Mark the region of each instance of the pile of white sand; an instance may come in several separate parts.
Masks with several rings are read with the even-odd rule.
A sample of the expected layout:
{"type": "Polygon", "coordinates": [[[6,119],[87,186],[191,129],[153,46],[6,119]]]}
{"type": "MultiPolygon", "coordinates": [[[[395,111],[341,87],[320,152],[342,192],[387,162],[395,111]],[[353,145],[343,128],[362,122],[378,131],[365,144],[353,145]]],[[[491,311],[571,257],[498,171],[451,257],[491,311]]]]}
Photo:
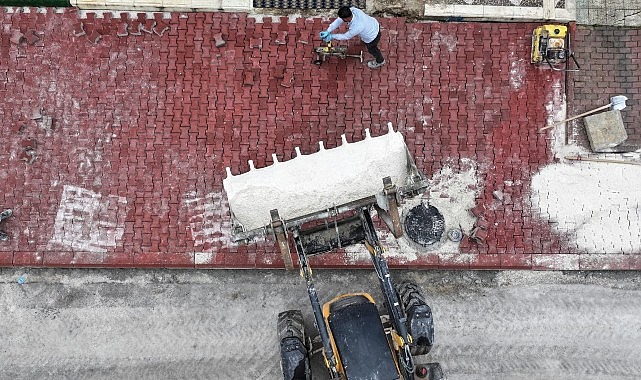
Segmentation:
{"type": "Polygon", "coordinates": [[[455,171],[450,166],[445,166],[438,172],[433,175],[429,182],[429,203],[437,208],[443,214],[446,225],[446,231],[453,228],[460,228],[465,232],[470,231],[473,227],[476,219],[470,211],[476,204],[476,199],[480,192],[481,183],[477,175],[477,163],[471,159],[465,158],[461,160],[461,171],[455,171]]]}
{"type": "Polygon", "coordinates": [[[582,162],[570,164],[553,164],[543,168],[532,178],[532,203],[538,213],[544,218],[559,223],[553,225],[559,232],[569,234],[578,247],[589,253],[641,253],[641,179],[641,167],[628,165],[593,162],[582,162]]]}
{"type": "MultiPolygon", "coordinates": [[[[531,199],[534,213],[539,215],[542,219],[554,222],[553,228],[568,238],[580,249],[589,253],[641,253],[641,167],[623,164],[596,162],[569,162],[563,158],[568,155],[585,155],[591,153],[576,144],[578,129],[569,127],[573,134],[565,137],[565,126],[561,125],[553,129],[551,133],[553,154],[562,162],[548,165],[532,176],[531,199]]],[[[561,79],[555,79],[546,106],[548,114],[548,123],[566,118],[566,102],[561,79]]],[[[602,155],[606,159],[622,159],[617,156],[602,155]]]]}
{"type": "MultiPolygon", "coordinates": [[[[429,247],[422,247],[414,243],[405,235],[399,239],[395,239],[390,231],[378,228],[377,233],[386,248],[385,256],[403,263],[407,263],[417,260],[421,254],[437,252],[441,254],[455,254],[460,252],[459,243],[450,241],[447,236],[447,230],[461,228],[465,233],[471,230],[476,220],[474,216],[469,210],[474,207],[482,184],[477,174],[477,163],[470,159],[461,159],[461,170],[457,170],[447,165],[428,179],[429,185],[428,191],[424,196],[406,200],[401,208],[401,212],[405,213],[423,202],[437,208],[443,216],[445,221],[445,231],[440,241],[429,247]]],[[[355,263],[369,261],[369,253],[361,243],[345,248],[348,261],[355,263]]]]}

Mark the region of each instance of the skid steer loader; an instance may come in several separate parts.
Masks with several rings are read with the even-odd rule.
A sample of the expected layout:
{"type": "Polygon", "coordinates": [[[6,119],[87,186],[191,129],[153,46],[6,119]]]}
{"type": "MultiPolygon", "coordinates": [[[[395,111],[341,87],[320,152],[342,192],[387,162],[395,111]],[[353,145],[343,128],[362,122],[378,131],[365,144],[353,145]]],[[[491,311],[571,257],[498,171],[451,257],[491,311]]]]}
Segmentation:
{"type": "Polygon", "coordinates": [[[306,333],[301,310],[280,312],[277,323],[283,379],[311,379],[310,355],[321,352],[331,379],[410,379],[427,374],[433,379],[443,379],[439,363],[430,363],[430,371],[418,373],[414,356],[427,354],[433,346],[434,332],[432,312],[418,286],[410,282],[393,283],[384,255],[384,249],[377,236],[371,214],[373,209],[395,237],[401,237],[406,230],[420,231],[419,244],[432,244],[440,239],[444,229],[444,218],[434,207],[422,203],[413,208],[424,211],[408,213],[402,221],[399,212],[402,201],[422,194],[427,188],[426,177],[418,171],[401,134],[394,131],[390,122],[388,134],[373,138],[366,129],[364,141],[348,143],[343,135],[342,146],[326,150],[321,142],[317,153],[302,155],[297,147],[298,156],[286,162],[278,162],[275,156],[273,165],[257,169],[250,160],[250,172],[233,176],[229,167],[223,183],[231,209],[233,241],[244,243],[261,236],[273,236],[278,243],[286,268],[291,269],[294,263],[290,246],[294,247],[301,275],[305,280],[317,331],[312,339],[306,333]],[[342,295],[322,305],[315,288],[308,258],[359,243],[365,244],[378,277],[384,305],[380,310],[369,293],[350,293],[342,295]]]}

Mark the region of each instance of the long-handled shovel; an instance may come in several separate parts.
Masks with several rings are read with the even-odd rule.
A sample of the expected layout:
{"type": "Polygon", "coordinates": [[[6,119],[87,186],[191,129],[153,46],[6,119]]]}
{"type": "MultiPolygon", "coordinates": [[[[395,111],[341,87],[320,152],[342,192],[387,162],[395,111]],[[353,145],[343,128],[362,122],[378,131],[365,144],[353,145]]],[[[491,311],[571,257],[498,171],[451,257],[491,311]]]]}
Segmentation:
{"type": "Polygon", "coordinates": [[[540,129],[538,131],[543,131],[548,129],[553,128],[559,125],[578,118],[612,107],[612,110],[623,110],[626,106],[626,101],[629,99],[625,96],[619,95],[610,98],[610,103],[608,104],[573,117],[560,121],[554,123],[540,129]]]}

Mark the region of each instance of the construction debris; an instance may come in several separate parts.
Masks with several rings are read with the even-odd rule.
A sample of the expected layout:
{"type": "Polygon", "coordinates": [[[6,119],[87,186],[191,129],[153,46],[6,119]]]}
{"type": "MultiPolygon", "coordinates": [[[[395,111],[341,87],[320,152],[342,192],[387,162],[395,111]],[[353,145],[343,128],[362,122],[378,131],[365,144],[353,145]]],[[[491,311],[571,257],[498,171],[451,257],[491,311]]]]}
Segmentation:
{"type": "Polygon", "coordinates": [[[18,158],[28,164],[33,164],[37,158],[36,148],[37,148],[37,141],[31,138],[27,138],[21,142],[22,150],[18,158]]]}
{"type": "Polygon", "coordinates": [[[588,161],[592,162],[613,163],[622,164],[637,165],[641,165],[641,162],[635,161],[623,160],[613,159],[593,158],[584,156],[576,155],[568,155],[564,158],[573,161],[588,161]]]}
{"type": "Polygon", "coordinates": [[[226,42],[223,38],[221,33],[215,33],[213,37],[215,41],[215,46],[217,47],[221,47],[225,45],[226,43],[226,42]]]}
{"type": "Polygon", "coordinates": [[[16,45],[18,45],[25,41],[26,39],[24,35],[18,30],[14,30],[10,38],[10,42],[16,45]]]}
{"type": "Polygon", "coordinates": [[[39,127],[45,131],[49,136],[53,132],[53,128],[54,121],[53,117],[45,114],[43,109],[38,109],[33,112],[31,119],[35,120],[39,127]]]}

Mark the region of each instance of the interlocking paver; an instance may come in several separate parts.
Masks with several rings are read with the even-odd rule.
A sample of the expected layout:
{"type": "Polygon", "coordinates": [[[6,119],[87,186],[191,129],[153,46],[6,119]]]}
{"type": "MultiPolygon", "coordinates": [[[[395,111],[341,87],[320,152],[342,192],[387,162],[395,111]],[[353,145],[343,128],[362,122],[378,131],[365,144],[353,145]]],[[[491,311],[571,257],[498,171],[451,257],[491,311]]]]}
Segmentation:
{"type": "MultiPolygon", "coordinates": [[[[298,19],[291,23],[285,18],[257,20],[242,13],[170,13],[170,17],[123,14],[81,17],[74,10],[27,12],[2,10],[0,41],[0,110],[2,135],[8,149],[0,152],[2,175],[1,205],[12,206],[16,216],[5,225],[13,240],[0,244],[0,265],[35,266],[198,267],[277,268],[283,265],[275,244],[269,240],[238,247],[231,242],[229,210],[222,186],[226,166],[235,174],[249,170],[248,159],[257,167],[273,164],[273,153],[280,162],[293,158],[297,146],[304,155],[317,151],[320,140],[328,150],[339,145],[343,133],[349,142],[361,140],[367,127],[375,137],[386,132],[388,121],[402,132],[420,170],[430,177],[447,167],[458,173],[473,161],[479,181],[474,214],[483,220],[477,243],[465,238],[455,253],[437,250],[409,258],[390,253],[389,265],[434,268],[622,269],[640,267],[636,256],[589,256],[542,218],[529,199],[532,174],[554,161],[549,137],[537,131],[548,119],[547,104],[564,89],[565,73],[537,68],[529,64],[531,31],[538,25],[529,23],[408,23],[402,18],[383,18],[381,47],[389,62],[381,70],[371,70],[355,59],[331,60],[318,67],[312,63],[323,19],[298,19]],[[40,120],[31,118],[36,111],[52,118],[51,127],[44,128],[40,120]],[[39,36],[33,44],[13,38],[16,32],[39,36]],[[27,142],[36,159],[21,160],[27,142]]],[[[368,266],[368,256],[348,250],[313,258],[313,265],[323,267],[368,266]]],[[[575,73],[572,90],[579,101],[590,101],[575,73]]],[[[580,29],[575,48],[591,36],[580,29]]],[[[349,48],[355,52],[365,48],[354,41],[349,48]]],[[[605,57],[601,69],[611,70],[605,57]]]]}
{"type": "MultiPolygon", "coordinates": [[[[641,116],[641,107],[639,107],[639,96],[641,92],[641,80],[638,74],[641,69],[641,34],[638,28],[617,28],[593,26],[577,26],[575,40],[573,47],[582,69],[580,72],[570,74],[568,114],[576,115],[609,103],[611,97],[617,95],[624,95],[628,97],[627,107],[622,114],[628,137],[627,141],[622,144],[624,149],[632,150],[641,148],[641,128],[638,123],[641,116]]],[[[578,119],[569,123],[573,136],[578,144],[589,147],[589,144],[582,119],[578,119]]]]}

